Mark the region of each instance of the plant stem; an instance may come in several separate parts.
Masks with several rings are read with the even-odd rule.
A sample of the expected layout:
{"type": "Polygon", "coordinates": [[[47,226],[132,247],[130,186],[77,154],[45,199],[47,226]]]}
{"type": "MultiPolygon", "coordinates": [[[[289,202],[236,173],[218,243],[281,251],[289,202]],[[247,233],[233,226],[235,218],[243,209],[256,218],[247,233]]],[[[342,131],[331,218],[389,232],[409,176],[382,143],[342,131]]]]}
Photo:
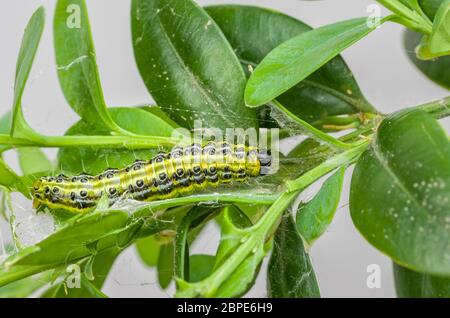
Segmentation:
{"type": "Polygon", "coordinates": [[[142,206],[137,208],[133,215],[134,218],[139,218],[147,216],[152,216],[153,212],[177,206],[200,203],[200,202],[242,203],[266,205],[272,204],[280,195],[271,193],[257,194],[248,192],[241,193],[237,192],[235,193],[225,193],[201,194],[183,197],[149,202],[142,206]]]}
{"type": "Polygon", "coordinates": [[[424,17],[422,10],[421,9],[419,13],[397,0],[376,0],[399,17],[401,19],[393,19],[396,21],[406,25],[411,28],[415,29],[426,34],[431,34],[432,30],[432,24],[429,19],[424,17]]]}
{"type": "Polygon", "coordinates": [[[437,119],[441,119],[450,116],[450,96],[445,98],[428,103],[414,107],[413,108],[421,109],[427,112],[431,115],[437,119]]]}
{"type": "Polygon", "coordinates": [[[34,139],[12,137],[8,135],[0,134],[0,145],[18,146],[20,147],[31,146],[45,148],[69,148],[76,147],[109,148],[144,149],[153,148],[161,146],[173,146],[180,143],[181,139],[167,137],[147,136],[65,136],[42,136],[42,138],[32,138],[34,139]]]}
{"type": "Polygon", "coordinates": [[[326,173],[330,172],[340,166],[353,161],[356,158],[363,153],[369,144],[367,140],[361,143],[357,146],[351,149],[336,155],[330,158],[321,164],[317,167],[307,172],[299,178],[293,181],[287,181],[287,192],[294,192],[303,189],[308,185],[312,183],[322,176],[326,173]]]}
{"type": "Polygon", "coordinates": [[[289,117],[298,124],[304,128],[314,136],[319,139],[337,148],[342,149],[348,149],[354,147],[354,145],[343,142],[322,131],[317,129],[308,123],[303,120],[299,118],[291,112],[279,102],[273,99],[272,104],[278,108],[282,111],[289,117]]]}
{"type": "Polygon", "coordinates": [[[365,150],[369,142],[365,141],[352,149],[329,159],[306,173],[294,181],[288,183],[288,190],[281,194],[257,223],[253,226],[244,230],[247,234],[241,240],[242,243],[236,250],[212,275],[200,282],[187,285],[187,289],[178,293],[177,296],[195,296],[199,295],[208,297],[212,297],[217,290],[221,285],[255,249],[264,243],[270,230],[275,227],[284,212],[301,191],[313,183],[318,179],[342,165],[350,163],[365,150]]]}

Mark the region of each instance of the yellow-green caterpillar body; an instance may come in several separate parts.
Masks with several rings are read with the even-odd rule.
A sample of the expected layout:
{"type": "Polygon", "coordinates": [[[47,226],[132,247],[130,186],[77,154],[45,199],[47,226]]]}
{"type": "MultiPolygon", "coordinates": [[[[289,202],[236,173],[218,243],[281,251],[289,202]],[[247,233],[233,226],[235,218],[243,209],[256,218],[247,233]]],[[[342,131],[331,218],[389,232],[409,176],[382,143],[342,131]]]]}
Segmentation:
{"type": "Polygon", "coordinates": [[[42,177],[33,184],[34,209],[46,206],[52,209],[61,209],[72,212],[79,213],[89,212],[95,208],[103,196],[107,196],[110,206],[122,197],[142,201],[152,201],[172,198],[188,194],[208,187],[235,181],[242,182],[248,178],[268,174],[272,159],[269,151],[261,150],[255,147],[249,147],[224,143],[211,143],[203,147],[197,144],[185,148],[177,147],[168,153],[161,153],[150,160],[139,160],[122,169],[108,169],[94,177],[85,173],[71,177],[61,175],[54,177],[42,177]]]}

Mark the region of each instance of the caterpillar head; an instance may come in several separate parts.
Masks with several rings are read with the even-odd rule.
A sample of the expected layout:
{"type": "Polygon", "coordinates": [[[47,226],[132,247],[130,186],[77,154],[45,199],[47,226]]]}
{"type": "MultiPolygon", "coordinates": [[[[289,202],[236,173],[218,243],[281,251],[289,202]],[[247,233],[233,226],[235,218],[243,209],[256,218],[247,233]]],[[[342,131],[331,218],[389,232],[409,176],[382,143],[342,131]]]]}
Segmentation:
{"type": "Polygon", "coordinates": [[[270,173],[270,169],[272,164],[272,158],[271,151],[269,150],[260,149],[258,152],[258,159],[260,163],[261,168],[260,173],[260,175],[266,175],[270,173]]]}

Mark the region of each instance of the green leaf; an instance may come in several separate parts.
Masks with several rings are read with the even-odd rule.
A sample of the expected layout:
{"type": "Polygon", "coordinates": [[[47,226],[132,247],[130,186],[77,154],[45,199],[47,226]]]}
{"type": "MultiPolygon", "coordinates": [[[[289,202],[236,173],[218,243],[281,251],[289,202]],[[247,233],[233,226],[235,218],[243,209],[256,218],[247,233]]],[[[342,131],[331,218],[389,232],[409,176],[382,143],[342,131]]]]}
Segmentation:
{"type": "Polygon", "coordinates": [[[29,297],[33,293],[40,289],[50,281],[51,277],[51,271],[39,274],[16,281],[9,284],[0,288],[0,298],[22,298],[29,297]]]}
{"type": "Polygon", "coordinates": [[[446,278],[428,275],[419,273],[408,269],[394,263],[394,274],[397,296],[401,298],[450,298],[450,278],[446,278]]]}
{"type": "Polygon", "coordinates": [[[75,261],[100,252],[117,245],[118,235],[127,230],[126,226],[128,217],[127,213],[119,211],[101,211],[86,215],[79,215],[66,222],[62,227],[37,244],[23,249],[17,253],[10,256],[3,264],[3,271],[0,271],[0,286],[4,285],[10,282],[39,272],[47,269],[52,268],[75,261]]]}
{"type": "Polygon", "coordinates": [[[217,250],[215,258],[216,258],[215,268],[217,268],[232,254],[236,247],[240,245],[240,239],[246,234],[240,230],[252,225],[251,221],[235,206],[226,206],[221,214],[217,217],[217,221],[220,226],[221,238],[220,243],[217,250]]]}
{"type": "Polygon", "coordinates": [[[86,264],[83,273],[81,273],[80,288],[69,288],[64,285],[66,282],[64,277],[63,281],[51,287],[46,291],[45,291],[41,297],[46,298],[105,298],[106,296],[100,291],[113,264],[120,252],[120,248],[114,247],[92,256],[92,263],[90,263],[92,273],[94,276],[92,280],[88,278],[86,264]]]}
{"type": "Polygon", "coordinates": [[[303,242],[296,229],[294,221],[290,214],[283,217],[280,225],[275,235],[273,252],[268,267],[268,285],[269,297],[280,298],[309,298],[320,297],[320,293],[315,274],[309,256],[305,250],[303,242]]]}
{"type": "Polygon", "coordinates": [[[270,244],[264,245],[264,241],[252,250],[252,254],[247,257],[226,280],[220,287],[212,297],[223,298],[240,297],[246,294],[254,284],[260,270],[261,264],[271,246],[270,244]]]}
{"type": "Polygon", "coordinates": [[[426,60],[421,60],[416,57],[416,48],[421,42],[422,35],[418,33],[408,30],[405,31],[404,42],[405,50],[413,63],[428,77],[435,82],[439,84],[448,89],[450,89],[450,72],[446,71],[450,68],[450,56],[443,56],[435,59],[424,61],[426,60]]]}
{"type": "MultiPolygon", "coordinates": [[[[0,135],[9,135],[11,128],[12,115],[11,111],[9,111],[1,117],[0,118],[0,135]]],[[[2,153],[12,147],[8,145],[4,145],[0,144],[0,157],[2,153]]]]}
{"type": "MultiPolygon", "coordinates": [[[[258,246],[253,249],[251,254],[243,261],[212,296],[219,298],[238,297],[244,295],[253,285],[259,271],[261,263],[269,248],[270,244],[265,245],[263,239],[258,246]]],[[[246,226],[251,226],[251,221],[244,216],[235,206],[227,206],[224,210],[219,219],[221,231],[221,240],[215,258],[215,271],[229,257],[233,254],[236,249],[242,244],[242,240],[246,233],[242,231],[246,226]]]]}
{"type": "Polygon", "coordinates": [[[176,277],[184,280],[189,281],[189,269],[190,267],[189,262],[189,258],[188,235],[190,230],[194,228],[211,213],[211,208],[207,207],[200,206],[196,206],[189,211],[183,218],[177,228],[177,232],[175,242],[175,249],[174,270],[176,277]]]}
{"type": "Polygon", "coordinates": [[[283,43],[268,54],[253,72],[247,84],[245,92],[245,100],[247,105],[251,107],[256,107],[267,103],[276,98],[306,78],[333,58],[345,49],[358,41],[368,34],[374,29],[367,25],[367,18],[359,18],[329,25],[306,32],[283,43]]]}
{"type": "Polygon", "coordinates": [[[56,7],[54,18],[54,41],[56,61],[60,84],[66,99],[73,110],[81,116],[87,123],[121,133],[125,131],[117,125],[109,113],[105,102],[99,77],[94,46],[91,33],[89,19],[86,5],[84,0],[58,0],[56,7]]]}
{"type": "Polygon", "coordinates": [[[409,7],[409,8],[414,10],[414,9],[418,8],[418,0],[399,0],[400,2],[409,7]]]}
{"type": "Polygon", "coordinates": [[[189,258],[189,280],[192,282],[197,282],[202,280],[209,276],[212,272],[215,262],[215,257],[212,255],[191,255],[189,258]]]}
{"type": "Polygon", "coordinates": [[[418,0],[420,5],[422,9],[431,20],[435,20],[434,19],[438,9],[440,6],[445,0],[418,0]]]}
{"type": "Polygon", "coordinates": [[[3,186],[0,186],[0,216],[2,216],[6,222],[7,221],[9,220],[8,211],[12,210],[12,200],[10,190],[3,186]]]}
{"type": "Polygon", "coordinates": [[[41,296],[41,298],[107,298],[107,296],[98,289],[92,282],[87,279],[86,275],[81,274],[80,279],[80,288],[68,288],[64,282],[59,283],[50,288],[45,292],[41,296]]]}
{"type": "Polygon", "coordinates": [[[16,183],[20,181],[19,177],[1,158],[0,160],[0,184],[10,190],[14,189],[16,183]]]}
{"type": "Polygon", "coordinates": [[[49,171],[53,171],[53,166],[44,153],[38,148],[28,147],[18,148],[18,155],[20,167],[24,174],[33,174],[41,172],[49,171]]]}
{"type": "Polygon", "coordinates": [[[171,117],[184,126],[192,128],[195,120],[201,120],[204,126],[221,128],[236,127],[257,127],[257,117],[254,111],[246,108],[243,101],[243,95],[246,79],[238,60],[219,28],[203,9],[190,0],[132,0],[132,34],[135,57],[139,70],[147,88],[157,103],[171,117]]]}
{"type": "Polygon", "coordinates": [[[433,28],[432,33],[430,38],[429,47],[430,51],[435,55],[450,55],[450,0],[445,0],[440,6],[436,14],[433,24],[433,28]]]}
{"type": "MultiPolygon", "coordinates": [[[[149,150],[136,150],[134,151],[117,149],[71,148],[62,148],[58,154],[59,164],[62,170],[73,172],[79,172],[83,171],[94,174],[98,173],[109,167],[114,167],[118,168],[123,167],[133,162],[137,159],[148,159],[154,156],[158,151],[157,149],[149,150]]],[[[112,118],[124,129],[140,135],[150,135],[171,137],[176,128],[151,112],[138,108],[129,108],[122,107],[118,108],[110,108],[112,118]]],[[[66,135],[109,135],[109,131],[97,125],[88,124],[84,121],[80,121],[73,126],[67,131],[66,135]]]]}
{"type": "Polygon", "coordinates": [[[296,216],[297,229],[304,240],[310,245],[324,233],[332,221],[340,200],[341,193],[346,166],[337,169],[339,170],[326,180],[319,191],[312,200],[300,206],[296,216]]]}
{"type": "Polygon", "coordinates": [[[21,103],[24,90],[38,47],[44,27],[45,15],[45,11],[43,7],[39,7],[32,16],[28,23],[24,33],[20,49],[16,67],[16,71],[14,87],[14,95],[12,119],[10,134],[16,136],[25,136],[36,135],[24,120],[21,103]]]}
{"type": "Polygon", "coordinates": [[[218,221],[221,231],[221,238],[219,246],[216,253],[214,268],[210,275],[197,282],[188,282],[181,279],[177,279],[177,292],[176,296],[181,297],[199,297],[197,296],[223,298],[234,297],[238,297],[245,294],[252,286],[259,271],[261,262],[270,247],[270,243],[265,242],[264,236],[250,239],[248,233],[241,227],[242,225],[251,224],[250,220],[242,221],[246,218],[237,217],[236,213],[243,214],[235,206],[227,206],[219,216],[218,221]],[[234,270],[228,274],[221,271],[228,271],[221,266],[227,259],[232,258],[239,247],[248,242],[255,242],[248,254],[239,262],[234,270]],[[220,281],[216,286],[216,280],[220,281]],[[238,220],[239,224],[233,222],[238,220]]]}
{"type": "Polygon", "coordinates": [[[383,121],[379,127],[371,146],[360,158],[353,173],[350,197],[350,209],[353,222],[365,238],[374,246],[400,264],[414,270],[433,275],[450,275],[450,144],[447,134],[432,116],[421,110],[406,110],[392,115],[383,121]]]}
{"type": "Polygon", "coordinates": [[[162,243],[156,239],[154,235],[143,238],[136,240],[136,248],[141,259],[147,266],[152,267],[157,266],[158,262],[159,255],[162,243]]]}
{"type": "Polygon", "coordinates": [[[157,267],[158,271],[158,280],[159,284],[162,289],[166,289],[169,285],[172,280],[174,272],[174,242],[170,242],[170,243],[162,245],[160,250],[160,254],[159,254],[157,267]]]}
{"type": "MultiPolygon", "coordinates": [[[[309,26],[289,16],[263,8],[237,5],[219,5],[205,8],[220,27],[234,49],[243,67],[248,73],[258,65],[269,52],[287,40],[311,30],[309,26]]],[[[328,116],[354,113],[371,107],[362,94],[351,72],[342,58],[338,56],[329,62],[278,98],[281,103],[297,116],[310,122],[328,116]]]]}
{"type": "Polygon", "coordinates": [[[18,191],[22,193],[26,197],[30,196],[29,190],[26,184],[22,182],[22,179],[3,161],[0,157],[0,186],[4,187],[9,191],[18,191]]]}

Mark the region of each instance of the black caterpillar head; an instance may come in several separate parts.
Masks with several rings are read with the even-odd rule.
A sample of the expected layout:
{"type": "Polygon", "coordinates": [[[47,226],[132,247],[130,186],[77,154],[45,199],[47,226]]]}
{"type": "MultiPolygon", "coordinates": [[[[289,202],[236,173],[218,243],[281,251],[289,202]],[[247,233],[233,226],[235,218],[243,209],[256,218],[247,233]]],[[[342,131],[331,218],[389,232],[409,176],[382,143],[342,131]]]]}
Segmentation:
{"type": "Polygon", "coordinates": [[[272,158],[271,151],[269,150],[260,149],[257,156],[261,166],[260,175],[265,175],[269,174],[272,163],[272,158]]]}

